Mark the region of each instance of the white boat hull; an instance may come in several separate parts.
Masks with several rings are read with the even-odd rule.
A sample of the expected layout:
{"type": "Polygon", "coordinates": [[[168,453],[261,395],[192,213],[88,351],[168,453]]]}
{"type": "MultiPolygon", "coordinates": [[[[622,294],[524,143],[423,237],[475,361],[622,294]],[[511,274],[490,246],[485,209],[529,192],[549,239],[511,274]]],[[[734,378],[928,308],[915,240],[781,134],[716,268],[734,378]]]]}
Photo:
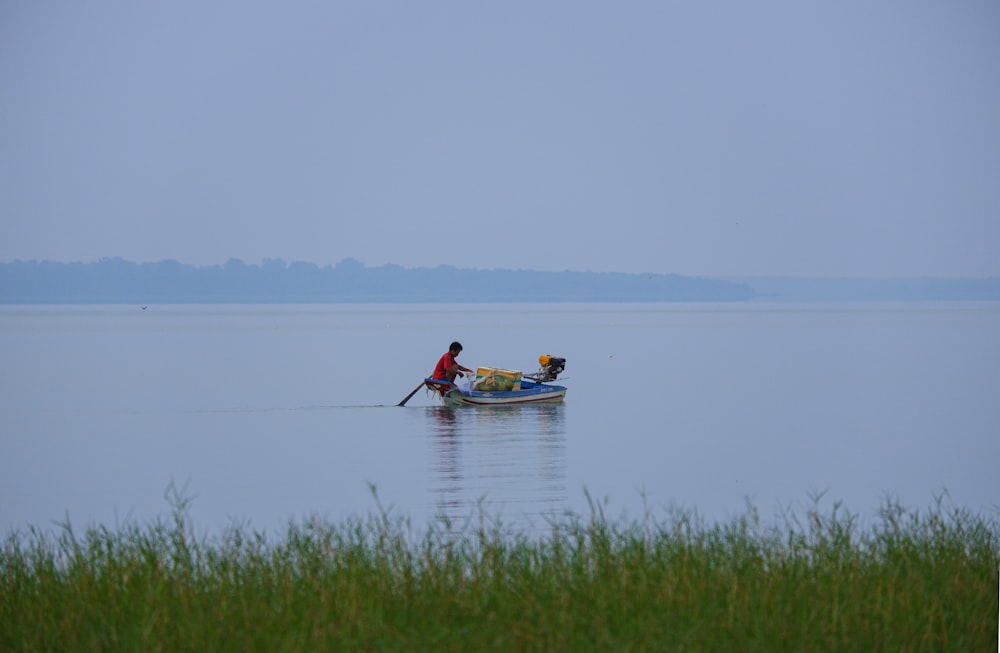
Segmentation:
{"type": "Polygon", "coordinates": [[[476,391],[463,391],[455,387],[445,388],[438,383],[428,384],[443,392],[440,396],[445,405],[454,407],[473,406],[527,405],[541,403],[557,403],[563,401],[567,391],[566,387],[524,381],[520,390],[488,392],[476,391]]]}

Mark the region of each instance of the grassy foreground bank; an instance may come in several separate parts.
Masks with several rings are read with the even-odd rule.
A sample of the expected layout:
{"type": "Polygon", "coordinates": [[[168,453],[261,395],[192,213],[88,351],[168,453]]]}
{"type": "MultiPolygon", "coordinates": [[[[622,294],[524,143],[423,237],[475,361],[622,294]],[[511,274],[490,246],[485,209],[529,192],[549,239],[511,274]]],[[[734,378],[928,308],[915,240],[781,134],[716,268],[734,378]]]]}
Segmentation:
{"type": "Polygon", "coordinates": [[[753,508],[727,523],[707,524],[682,509],[635,521],[609,520],[597,506],[588,514],[555,518],[543,535],[521,535],[481,516],[462,526],[441,522],[419,530],[382,512],[334,526],[314,519],[291,524],[282,536],[268,536],[234,526],[218,537],[195,538],[183,502],[167,520],[110,530],[97,526],[77,535],[68,523],[54,535],[35,530],[6,538],[0,556],[0,651],[963,651],[996,651],[1000,530],[996,521],[938,504],[921,513],[888,501],[869,522],[840,509],[779,518],[777,526],[763,524],[753,508]]]}

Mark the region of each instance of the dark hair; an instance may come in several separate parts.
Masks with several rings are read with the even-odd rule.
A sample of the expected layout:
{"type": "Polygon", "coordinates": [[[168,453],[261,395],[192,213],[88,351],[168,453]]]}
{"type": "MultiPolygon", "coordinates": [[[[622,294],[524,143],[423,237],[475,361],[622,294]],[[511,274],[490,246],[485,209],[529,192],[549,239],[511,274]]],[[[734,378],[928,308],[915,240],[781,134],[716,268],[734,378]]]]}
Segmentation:
{"type": "Polygon", "coordinates": [[[457,341],[453,341],[449,347],[449,351],[462,351],[463,349],[462,344],[457,341]]]}

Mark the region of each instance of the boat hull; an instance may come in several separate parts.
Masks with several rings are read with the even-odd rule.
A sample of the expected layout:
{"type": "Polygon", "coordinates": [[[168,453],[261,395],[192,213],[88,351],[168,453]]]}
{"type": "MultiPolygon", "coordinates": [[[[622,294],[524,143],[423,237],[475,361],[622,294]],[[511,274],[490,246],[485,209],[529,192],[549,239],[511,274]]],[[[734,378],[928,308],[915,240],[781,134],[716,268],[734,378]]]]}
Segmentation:
{"type": "Polygon", "coordinates": [[[490,406],[523,405],[542,403],[558,403],[564,401],[567,387],[522,381],[522,386],[520,390],[490,392],[472,391],[463,391],[452,385],[445,382],[428,379],[427,384],[438,391],[444,404],[452,407],[475,406],[490,406]]]}

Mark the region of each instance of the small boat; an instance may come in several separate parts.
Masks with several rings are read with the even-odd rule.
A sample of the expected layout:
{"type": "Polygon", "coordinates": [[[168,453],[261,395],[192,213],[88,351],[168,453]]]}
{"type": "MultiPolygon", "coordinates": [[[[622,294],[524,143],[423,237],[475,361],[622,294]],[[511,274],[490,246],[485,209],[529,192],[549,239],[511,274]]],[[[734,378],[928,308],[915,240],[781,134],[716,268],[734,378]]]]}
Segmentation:
{"type": "Polygon", "coordinates": [[[539,357],[541,367],[536,374],[528,375],[495,368],[480,368],[476,383],[469,387],[462,388],[454,383],[441,379],[426,378],[424,384],[436,391],[444,404],[451,407],[472,406],[525,405],[527,404],[562,402],[568,389],[563,386],[545,383],[555,379],[565,368],[565,359],[544,355],[539,357]],[[512,379],[512,389],[488,389],[480,382],[486,377],[495,375],[512,379]]]}
{"type": "Polygon", "coordinates": [[[457,407],[464,406],[479,406],[520,405],[537,403],[562,402],[568,389],[563,386],[522,381],[520,389],[507,391],[490,391],[462,390],[455,385],[445,380],[427,378],[424,383],[438,391],[443,403],[447,406],[457,407]]]}

